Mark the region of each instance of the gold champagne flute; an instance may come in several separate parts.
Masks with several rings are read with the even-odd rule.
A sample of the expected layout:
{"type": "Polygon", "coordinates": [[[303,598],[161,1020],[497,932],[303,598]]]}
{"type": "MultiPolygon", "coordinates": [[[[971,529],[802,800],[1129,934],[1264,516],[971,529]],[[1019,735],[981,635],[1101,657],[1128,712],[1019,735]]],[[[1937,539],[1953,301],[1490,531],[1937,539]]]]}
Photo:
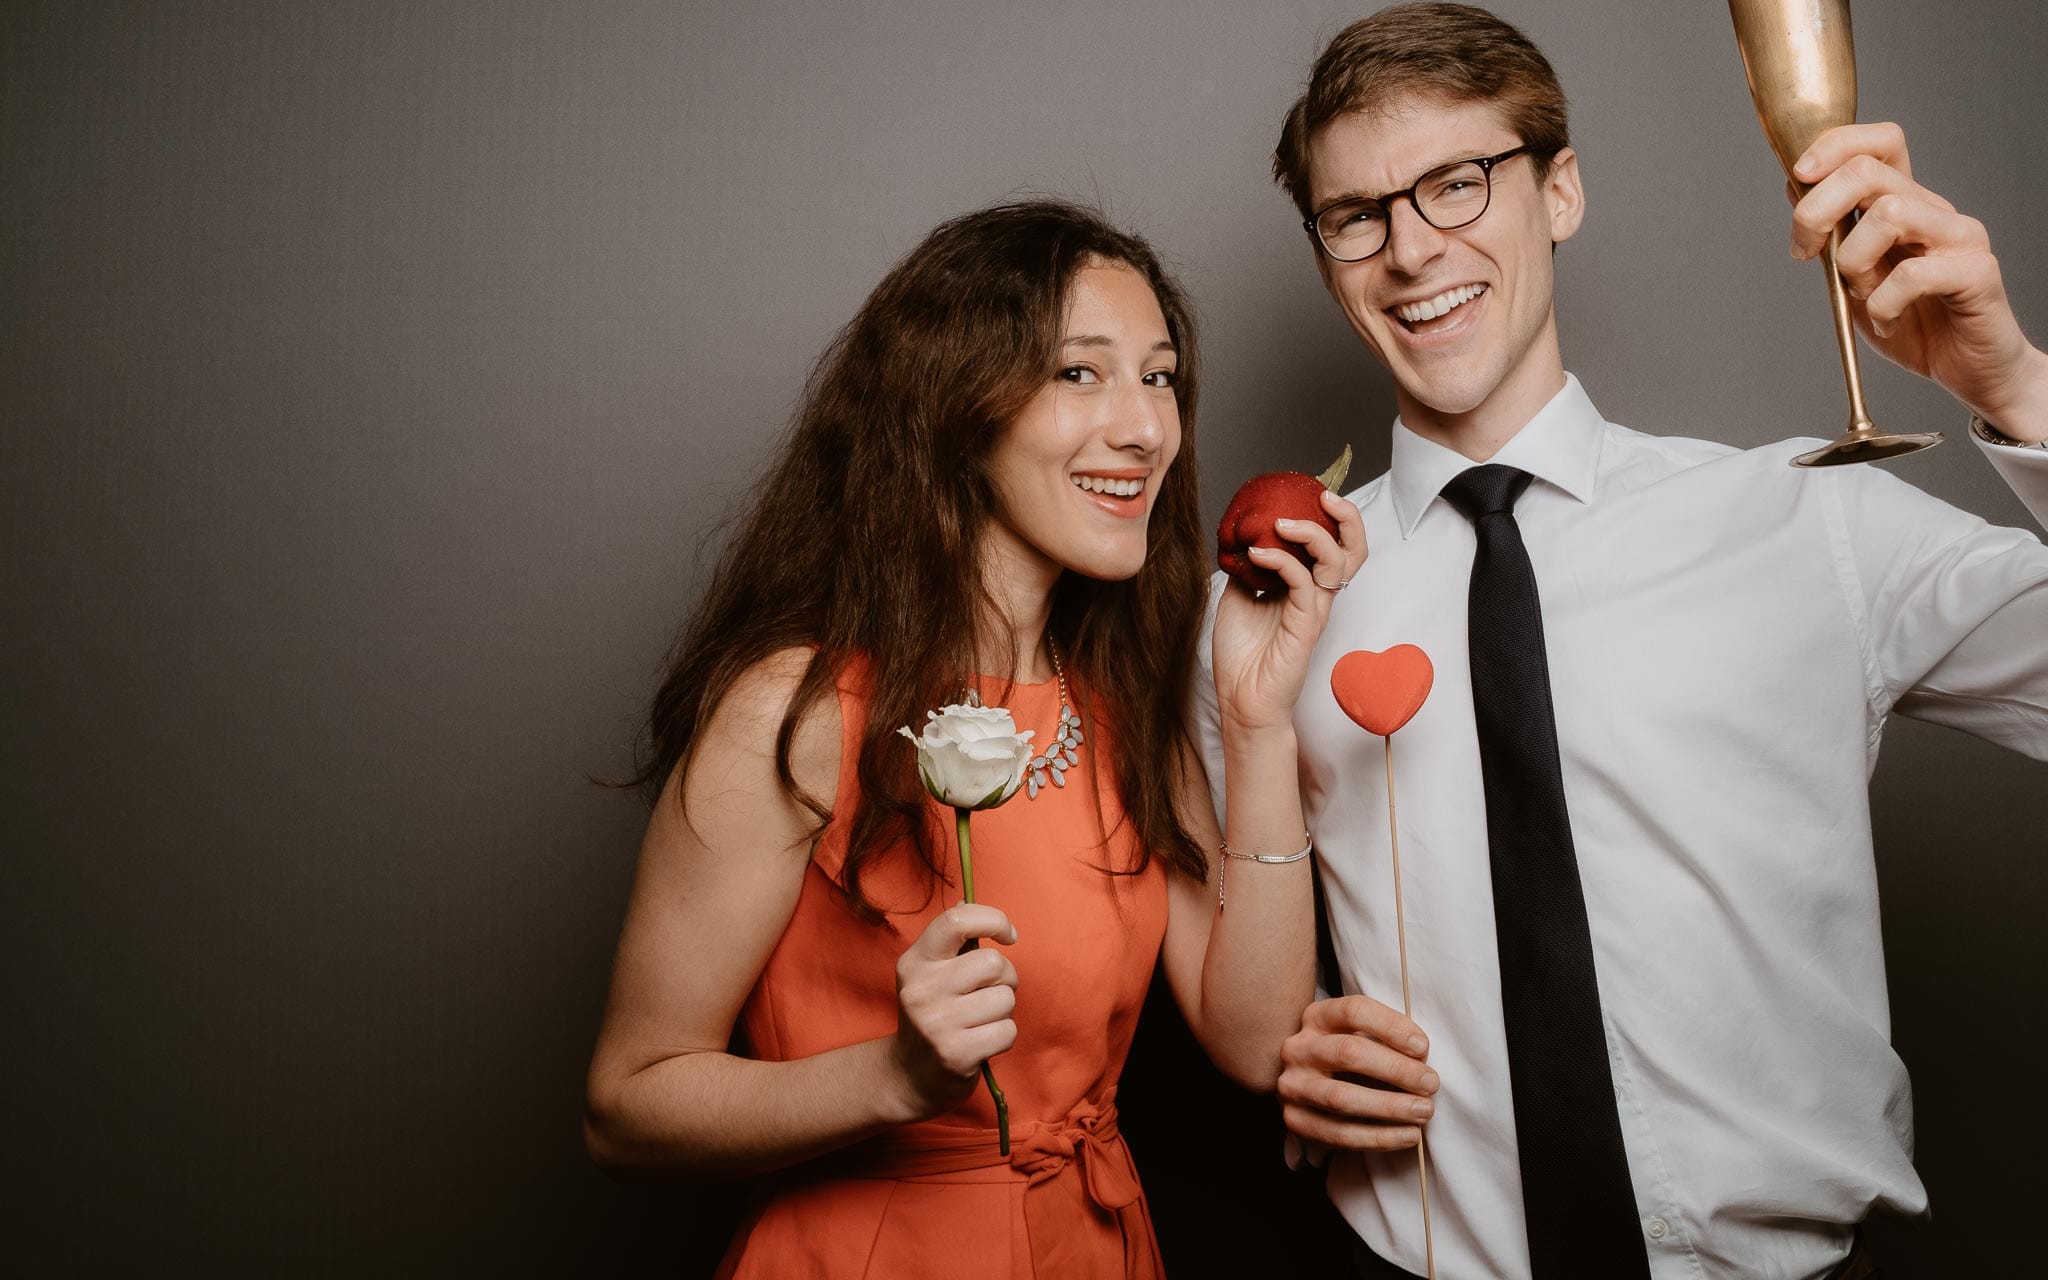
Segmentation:
{"type": "MultiPolygon", "coordinates": [[[[1855,121],[1857,89],[1849,0],[1730,0],[1730,9],[1754,105],[1773,150],[1789,176],[1797,159],[1825,130],[1855,121]]],[[[1846,291],[1836,265],[1836,251],[1842,233],[1834,228],[1822,255],[1850,404],[1849,430],[1832,444],[1793,459],[1794,465],[1820,466],[1871,461],[1913,452],[1943,442],[1940,432],[1895,434],[1878,431],[1864,405],[1854,329],[1846,291]]],[[[1802,195],[1810,188],[1793,180],[1802,195]]]]}

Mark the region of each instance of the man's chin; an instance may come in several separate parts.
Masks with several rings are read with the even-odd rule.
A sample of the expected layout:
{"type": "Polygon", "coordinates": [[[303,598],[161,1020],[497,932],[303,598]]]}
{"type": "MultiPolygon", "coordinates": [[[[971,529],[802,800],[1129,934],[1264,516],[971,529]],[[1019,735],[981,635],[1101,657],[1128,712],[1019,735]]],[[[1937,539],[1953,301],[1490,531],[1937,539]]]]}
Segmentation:
{"type": "Polygon", "coordinates": [[[1434,377],[1403,382],[1398,378],[1404,415],[1414,414],[1440,420],[1456,419],[1472,413],[1484,405],[1494,389],[1495,384],[1479,377],[1448,378],[1434,377]]]}
{"type": "Polygon", "coordinates": [[[1480,409],[1504,382],[1506,370],[1489,367],[1484,352],[1461,351],[1436,353],[1435,359],[1401,350],[1395,340],[1383,339],[1367,341],[1369,352],[1396,384],[1397,396],[1404,417],[1423,415],[1441,419],[1455,419],[1480,409]],[[1390,351],[1400,358],[1389,359],[1390,351]]]}

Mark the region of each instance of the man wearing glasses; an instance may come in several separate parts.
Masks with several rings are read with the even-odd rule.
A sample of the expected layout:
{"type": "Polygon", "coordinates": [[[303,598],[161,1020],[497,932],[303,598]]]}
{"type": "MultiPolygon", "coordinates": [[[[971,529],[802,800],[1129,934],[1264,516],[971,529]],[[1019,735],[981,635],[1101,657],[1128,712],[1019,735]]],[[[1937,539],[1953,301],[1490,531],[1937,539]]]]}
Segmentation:
{"type": "MultiPolygon", "coordinates": [[[[1284,1050],[1280,1094],[1292,1133],[1333,1149],[1327,1190],[1358,1238],[1361,1275],[1423,1273],[1426,1261],[1415,1147],[1427,1127],[1435,1271],[1444,1278],[1871,1276],[1854,1228],[1875,1207],[1914,1214],[1926,1198],[1911,1162],[1910,1086],[1890,1039],[1865,783],[1886,714],[1912,713],[2048,760],[2048,553],[2032,533],[1991,527],[1870,467],[1792,468],[1799,441],[1753,450],[1643,434],[1605,422],[1562,362],[1553,307],[1552,248],[1577,230],[1585,204],[1555,73],[1520,33],[1480,9],[1430,3],[1385,10],[1336,36],[1288,116],[1274,170],[1299,207],[1327,289],[1397,388],[1390,471],[1358,491],[1372,555],[1337,601],[1309,688],[1347,651],[1418,642],[1436,662],[1435,692],[1401,737],[1400,817],[1414,1021],[1376,999],[1400,992],[1381,739],[1359,732],[1327,697],[1304,697],[1294,719],[1342,996],[1313,1004],[1284,1050]]],[[[1838,261],[1873,345],[1954,393],[1984,450],[2039,519],[2048,515],[2048,358],[2021,335],[1982,228],[1912,180],[1899,131],[1875,124],[1829,132],[1802,161],[1794,250],[1814,257],[1831,226],[1860,209],[1838,261]]],[[[1222,779],[1212,691],[1198,678],[1196,705],[1212,780],[1222,779]]]]}

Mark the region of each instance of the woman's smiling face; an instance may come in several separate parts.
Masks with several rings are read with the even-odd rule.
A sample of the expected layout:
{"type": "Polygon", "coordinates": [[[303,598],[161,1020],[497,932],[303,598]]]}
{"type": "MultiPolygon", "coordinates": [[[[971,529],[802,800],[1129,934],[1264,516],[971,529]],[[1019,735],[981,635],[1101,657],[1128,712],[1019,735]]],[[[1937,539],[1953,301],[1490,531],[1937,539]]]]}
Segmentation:
{"type": "Polygon", "coordinates": [[[1146,557],[1149,516],[1181,442],[1181,428],[1174,385],[1177,356],[1164,315],[1144,275],[1122,264],[1091,258],[1076,271],[1068,287],[1056,367],[1043,387],[1005,427],[986,463],[998,510],[990,550],[1020,566],[1037,567],[1051,579],[1065,569],[1103,580],[1125,580],[1139,571],[1146,557]]]}

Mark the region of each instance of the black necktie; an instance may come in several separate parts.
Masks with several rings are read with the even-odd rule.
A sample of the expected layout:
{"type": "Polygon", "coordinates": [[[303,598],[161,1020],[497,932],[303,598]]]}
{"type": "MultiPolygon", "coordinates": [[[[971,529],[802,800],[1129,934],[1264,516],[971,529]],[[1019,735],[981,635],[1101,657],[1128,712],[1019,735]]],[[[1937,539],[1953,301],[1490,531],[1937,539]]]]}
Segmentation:
{"type": "Polygon", "coordinates": [[[1588,922],[1562,783],[1537,583],[1512,510],[1532,476],[1496,463],[1472,468],[1451,481],[1442,496],[1474,523],[1477,545],[1470,584],[1468,630],[1472,689],[1483,776],[1505,1027],[1532,1269],[1536,1280],[1649,1276],[1646,1247],[1628,1169],[1609,1066],[1588,922]]]}

